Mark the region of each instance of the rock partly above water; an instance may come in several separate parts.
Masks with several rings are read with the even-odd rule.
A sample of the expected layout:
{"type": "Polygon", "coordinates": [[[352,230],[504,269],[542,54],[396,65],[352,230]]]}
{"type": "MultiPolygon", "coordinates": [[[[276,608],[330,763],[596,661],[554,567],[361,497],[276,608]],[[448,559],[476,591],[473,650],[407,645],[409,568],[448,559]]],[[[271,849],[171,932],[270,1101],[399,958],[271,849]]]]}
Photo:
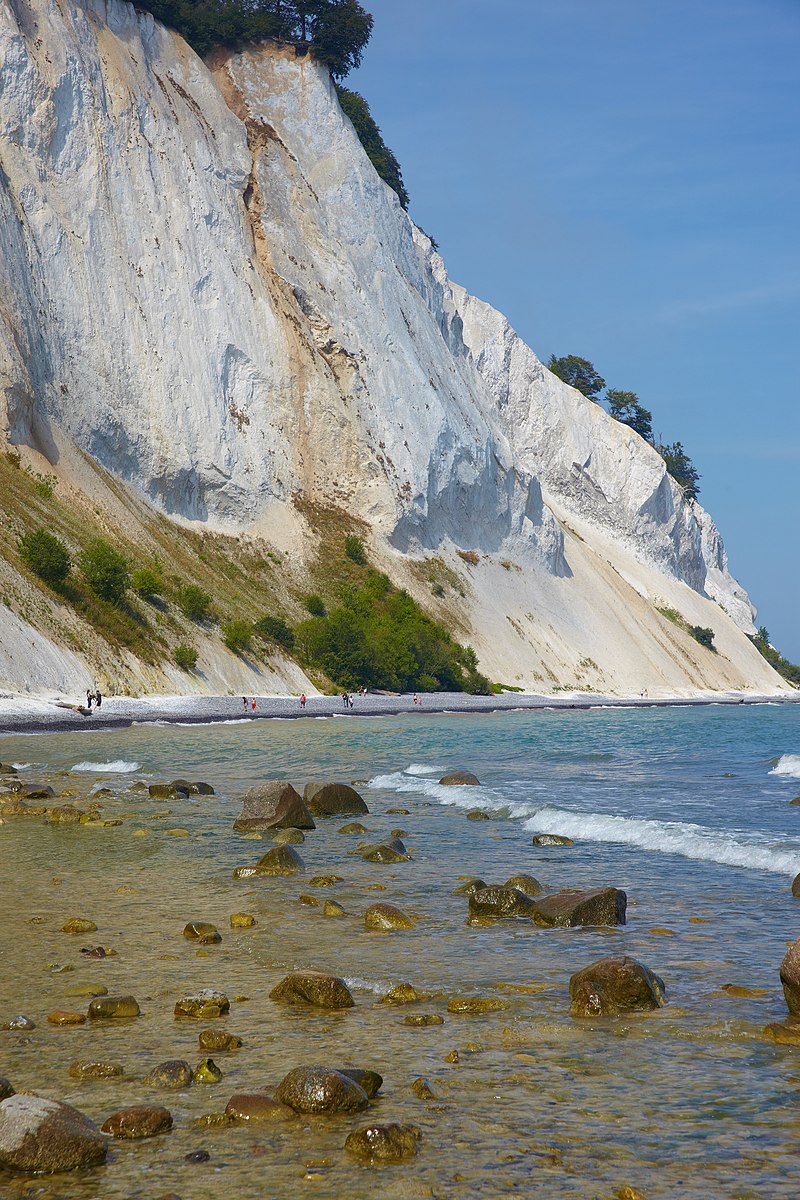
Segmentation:
{"type": "Polygon", "coordinates": [[[470,772],[462,770],[457,770],[444,775],[439,780],[439,784],[445,786],[480,786],[480,781],[477,776],[470,772]]]}
{"type": "Polygon", "coordinates": [[[353,1007],[354,1000],[345,982],[340,978],[322,973],[321,972],[294,972],[283,979],[269,994],[271,1000],[288,1005],[307,1004],[326,1009],[343,1009],[353,1007]]]}
{"type": "Polygon", "coordinates": [[[396,1163],[415,1156],[422,1136],[421,1132],[415,1125],[394,1123],[383,1125],[371,1125],[352,1132],[345,1141],[345,1149],[351,1154],[362,1161],[374,1164],[381,1163],[396,1163]]]}
{"type": "Polygon", "coordinates": [[[800,938],[791,945],[783,959],[780,968],[780,978],[789,1012],[794,1016],[800,1016],[800,938]]]}
{"type": "Polygon", "coordinates": [[[173,1124],[172,1115],[168,1109],[158,1106],[137,1105],[121,1109],[106,1120],[101,1127],[102,1131],[116,1138],[133,1140],[149,1138],[170,1130],[173,1124]]]}
{"type": "Polygon", "coordinates": [[[489,886],[472,892],[469,898],[469,916],[501,918],[530,916],[534,906],[533,901],[521,891],[514,887],[489,886]]]}
{"type": "Polygon", "coordinates": [[[315,823],[309,809],[293,786],[285,781],[268,781],[249,789],[245,794],[241,811],[233,826],[236,831],[249,832],[289,828],[314,830],[315,823]]]}
{"type": "Polygon", "coordinates": [[[353,815],[368,814],[369,810],[364,800],[356,790],[348,785],[336,783],[319,783],[311,782],[306,784],[304,791],[304,800],[310,811],[316,816],[325,817],[337,815],[353,815]]]}
{"type": "Polygon", "coordinates": [[[300,1113],[311,1114],[342,1112],[359,1112],[367,1108],[369,1101],[367,1093],[353,1079],[337,1070],[320,1066],[296,1067],[286,1075],[275,1091],[275,1099],[300,1113]]]}
{"type": "Polygon", "coordinates": [[[266,1095],[257,1093],[234,1094],[229,1100],[225,1110],[226,1114],[237,1121],[257,1125],[270,1125],[280,1122],[296,1119],[296,1114],[293,1108],[266,1095]]]}
{"type": "Polygon", "coordinates": [[[0,1102],[0,1166],[23,1173],[52,1173],[96,1166],[105,1161],[108,1142],[92,1120],[76,1109],[63,1103],[33,1095],[14,1095],[0,1102]]]}
{"type": "Polygon", "coordinates": [[[404,930],[412,929],[416,926],[414,920],[397,907],[387,903],[378,903],[367,909],[364,918],[366,929],[381,931],[404,930]]]}
{"type": "Polygon", "coordinates": [[[286,876],[301,872],[306,868],[302,858],[291,846],[279,845],[274,847],[261,858],[256,865],[254,872],[258,875],[286,876]]]}
{"type": "Polygon", "coordinates": [[[592,925],[600,926],[625,924],[627,897],[625,892],[615,888],[580,890],[567,890],[533,901],[531,916],[533,923],[540,926],[574,927],[592,925]]]}
{"type": "Polygon", "coordinates": [[[644,965],[627,956],[604,958],[591,964],[571,977],[569,982],[571,1015],[579,1017],[609,1016],[632,1011],[651,1011],[664,1006],[666,989],[663,980],[644,965]]]}

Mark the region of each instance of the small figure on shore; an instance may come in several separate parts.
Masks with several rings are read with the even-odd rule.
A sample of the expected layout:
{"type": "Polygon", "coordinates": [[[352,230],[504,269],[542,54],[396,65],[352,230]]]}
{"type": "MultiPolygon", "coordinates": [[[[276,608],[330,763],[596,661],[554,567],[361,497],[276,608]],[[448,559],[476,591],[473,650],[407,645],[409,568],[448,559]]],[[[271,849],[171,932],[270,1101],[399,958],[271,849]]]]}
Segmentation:
{"type": "Polygon", "coordinates": [[[361,696],[366,698],[367,694],[367,687],[368,686],[364,685],[361,690],[361,696]]]}
{"type": "Polygon", "coordinates": [[[96,710],[100,710],[102,702],[102,696],[99,687],[94,694],[94,698],[95,706],[96,710]]]}
{"type": "Polygon", "coordinates": [[[347,692],[343,692],[341,698],[343,707],[346,708],[348,707],[348,696],[347,692]]]}
{"type": "Polygon", "coordinates": [[[416,706],[420,704],[420,700],[418,694],[415,693],[413,696],[413,704],[416,706]]]}
{"type": "Polygon", "coordinates": [[[252,697],[251,707],[253,712],[255,712],[257,704],[256,697],[252,697]]]}
{"type": "Polygon", "coordinates": [[[87,688],[86,695],[86,708],[91,712],[93,699],[93,694],[90,689],[87,688]]]}
{"type": "Polygon", "coordinates": [[[248,707],[248,700],[246,696],[242,696],[243,704],[243,711],[247,713],[248,707]]]}
{"type": "Polygon", "coordinates": [[[302,693],[299,699],[301,709],[305,709],[306,703],[306,697],[305,693],[302,693]]]}

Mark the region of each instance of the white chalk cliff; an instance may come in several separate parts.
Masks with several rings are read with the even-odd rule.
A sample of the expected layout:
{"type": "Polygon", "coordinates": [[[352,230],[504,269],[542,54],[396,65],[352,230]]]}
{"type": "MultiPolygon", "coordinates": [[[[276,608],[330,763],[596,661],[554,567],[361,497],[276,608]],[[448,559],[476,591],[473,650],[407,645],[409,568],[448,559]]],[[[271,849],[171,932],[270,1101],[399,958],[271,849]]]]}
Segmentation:
{"type": "MultiPolygon", "coordinates": [[[[7,442],[43,457],[57,474],[84,452],[165,514],[196,527],[260,536],[286,547],[301,520],[292,501],[297,496],[352,512],[371,526],[371,553],[395,579],[437,609],[413,565],[434,554],[464,579],[457,634],[475,645],[486,674],[535,691],[576,685],[612,691],[781,690],[784,685],[746,639],[755,610],[729,572],[722,541],[707,512],[685,501],[652,447],[548,372],[500,314],[450,281],[440,258],[375,173],[339,104],[325,68],[291,50],[266,46],[202,62],[180,38],[122,0],[6,0],[0,8],[0,419],[7,442]],[[715,631],[718,655],[704,650],[656,610],[664,605],[715,631]],[[475,564],[459,559],[457,550],[476,552],[475,564]]],[[[0,623],[0,685],[23,686],[6,641],[17,636],[17,619],[0,623]]],[[[143,672],[128,662],[126,680],[143,688],[198,686],[175,673],[143,672]]],[[[214,687],[240,687],[240,676],[215,664],[214,687]]]]}

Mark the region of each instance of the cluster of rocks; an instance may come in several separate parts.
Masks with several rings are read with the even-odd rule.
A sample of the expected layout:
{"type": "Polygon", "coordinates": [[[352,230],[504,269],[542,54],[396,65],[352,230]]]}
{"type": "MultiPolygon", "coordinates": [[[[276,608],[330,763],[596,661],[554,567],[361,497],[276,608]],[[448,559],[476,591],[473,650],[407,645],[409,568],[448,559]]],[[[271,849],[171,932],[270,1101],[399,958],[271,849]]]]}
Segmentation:
{"type": "MultiPolygon", "coordinates": [[[[168,1133],[173,1127],[173,1115],[167,1107],[151,1104],[129,1105],[115,1112],[99,1126],[72,1105],[33,1094],[16,1094],[7,1080],[0,1080],[0,1168],[26,1174],[48,1174],[95,1167],[106,1161],[110,1139],[140,1140],[168,1133]]],[[[305,1117],[364,1113],[384,1082],[381,1075],[370,1069],[312,1065],[292,1068],[272,1091],[231,1095],[223,1113],[205,1118],[207,1124],[240,1123],[256,1126],[268,1126],[305,1117]]],[[[360,1160],[369,1163],[399,1162],[415,1155],[422,1134],[413,1124],[372,1124],[349,1133],[343,1148],[360,1160]]],[[[162,1063],[145,1078],[146,1085],[178,1089],[196,1082],[217,1082],[222,1076],[217,1067],[210,1074],[181,1061],[162,1063]]],[[[75,1064],[74,1078],[109,1078],[123,1073],[118,1064],[75,1064]]]]}

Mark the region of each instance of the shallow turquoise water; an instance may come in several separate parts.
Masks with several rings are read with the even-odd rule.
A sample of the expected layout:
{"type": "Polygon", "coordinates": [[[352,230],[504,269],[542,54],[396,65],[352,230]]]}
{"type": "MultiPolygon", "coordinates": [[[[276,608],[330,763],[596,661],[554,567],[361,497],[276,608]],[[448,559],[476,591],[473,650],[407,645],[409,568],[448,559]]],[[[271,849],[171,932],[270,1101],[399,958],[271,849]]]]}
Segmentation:
{"type": "MultiPolygon", "coordinates": [[[[155,1197],[167,1191],[202,1200],[224,1186],[245,1199],[266,1196],[478,1195],[609,1196],[626,1183],[650,1197],[795,1196],[797,1189],[795,1106],[800,1079],[800,1049],[763,1040],[763,1026],[786,1016],[777,970],[787,942],[800,935],[800,906],[788,888],[800,865],[800,786],[800,709],[751,706],[306,721],[274,721],[189,728],[141,726],[117,733],[0,739],[0,761],[25,764],[22,774],[80,794],[104,785],[104,816],[124,818],[113,828],[51,829],[39,821],[9,820],[2,828],[0,1020],[21,1010],[38,1021],[31,1039],[0,1033],[0,1071],[18,1086],[66,1099],[100,1120],[123,1104],[151,1099],[171,1107],[177,1127],[168,1137],[113,1148],[104,1171],[40,1186],[58,1196],[155,1197]],[[415,1161],[379,1173],[353,1164],[341,1150],[348,1131],[365,1120],[301,1122],[290,1132],[261,1136],[248,1129],[195,1130],[192,1118],[223,1107],[232,1092],[274,1086],[290,1066],[309,1061],[375,1066],[386,1078],[370,1119],[415,1121],[424,1136],[415,1161]],[[362,780],[376,841],[397,826],[405,830],[414,861],[384,868],[348,855],[354,840],[336,832],[344,820],[322,821],[300,849],[308,870],[296,879],[233,880],[231,871],[269,848],[230,831],[243,789],[262,778],[362,780]],[[522,920],[469,929],[464,898],[451,894],[460,876],[475,874],[495,883],[526,870],[550,888],[615,884],[629,893],[628,924],[618,930],[538,930],[522,920]],[[216,986],[250,998],[234,1005],[226,1027],[246,1038],[242,1052],[219,1058],[226,1075],[219,1086],[153,1096],[140,1081],[150,1066],[167,1057],[199,1058],[195,1033],[171,1017],[175,998],[193,986],[216,986]],[[568,1017],[569,974],[610,952],[633,954],[665,978],[670,1004],[656,1015],[587,1023],[568,1017]],[[46,1022],[49,1009],[68,1006],[66,987],[86,978],[137,995],[146,1016],[122,1028],[53,1029],[46,1022]],[[357,1003],[347,1014],[288,1013],[266,995],[288,968],[331,969],[349,980],[357,1003]],[[377,996],[404,979],[432,994],[417,1010],[442,1013],[446,1024],[415,1030],[402,1025],[406,1010],[377,1005],[377,996]],[[177,777],[208,779],[218,796],[163,804],[129,792],[132,781],[177,777]],[[366,933],[361,914],[375,900],[387,900],[420,917],[413,932],[385,936],[366,933]],[[101,1053],[125,1063],[126,1081],[78,1084],[65,1073],[71,1060],[101,1053]],[[91,916],[100,928],[89,938],[119,951],[113,958],[88,964],[60,925],[74,915],[91,916]],[[505,997],[511,1007],[482,1018],[447,1014],[447,998],[458,990],[505,997]],[[223,945],[199,957],[180,930],[191,919],[212,920],[223,930],[223,945]],[[350,916],[333,922],[297,900],[302,892],[338,899],[350,916]],[[477,772],[481,789],[443,789],[435,780],[451,766],[477,772]],[[530,844],[533,831],[568,833],[575,846],[539,850],[530,844]],[[425,1106],[409,1089],[418,1075],[427,1076],[439,1102],[425,1106]],[[253,931],[229,931],[228,916],[239,909],[258,917],[253,931]],[[213,1155],[204,1167],[185,1165],[183,1155],[202,1145],[213,1155]],[[308,879],[333,871],[344,880],[316,893],[308,879]],[[463,810],[478,807],[492,814],[490,821],[466,821],[463,810]]],[[[26,1194],[19,1182],[3,1181],[12,1196],[26,1194]]]]}

